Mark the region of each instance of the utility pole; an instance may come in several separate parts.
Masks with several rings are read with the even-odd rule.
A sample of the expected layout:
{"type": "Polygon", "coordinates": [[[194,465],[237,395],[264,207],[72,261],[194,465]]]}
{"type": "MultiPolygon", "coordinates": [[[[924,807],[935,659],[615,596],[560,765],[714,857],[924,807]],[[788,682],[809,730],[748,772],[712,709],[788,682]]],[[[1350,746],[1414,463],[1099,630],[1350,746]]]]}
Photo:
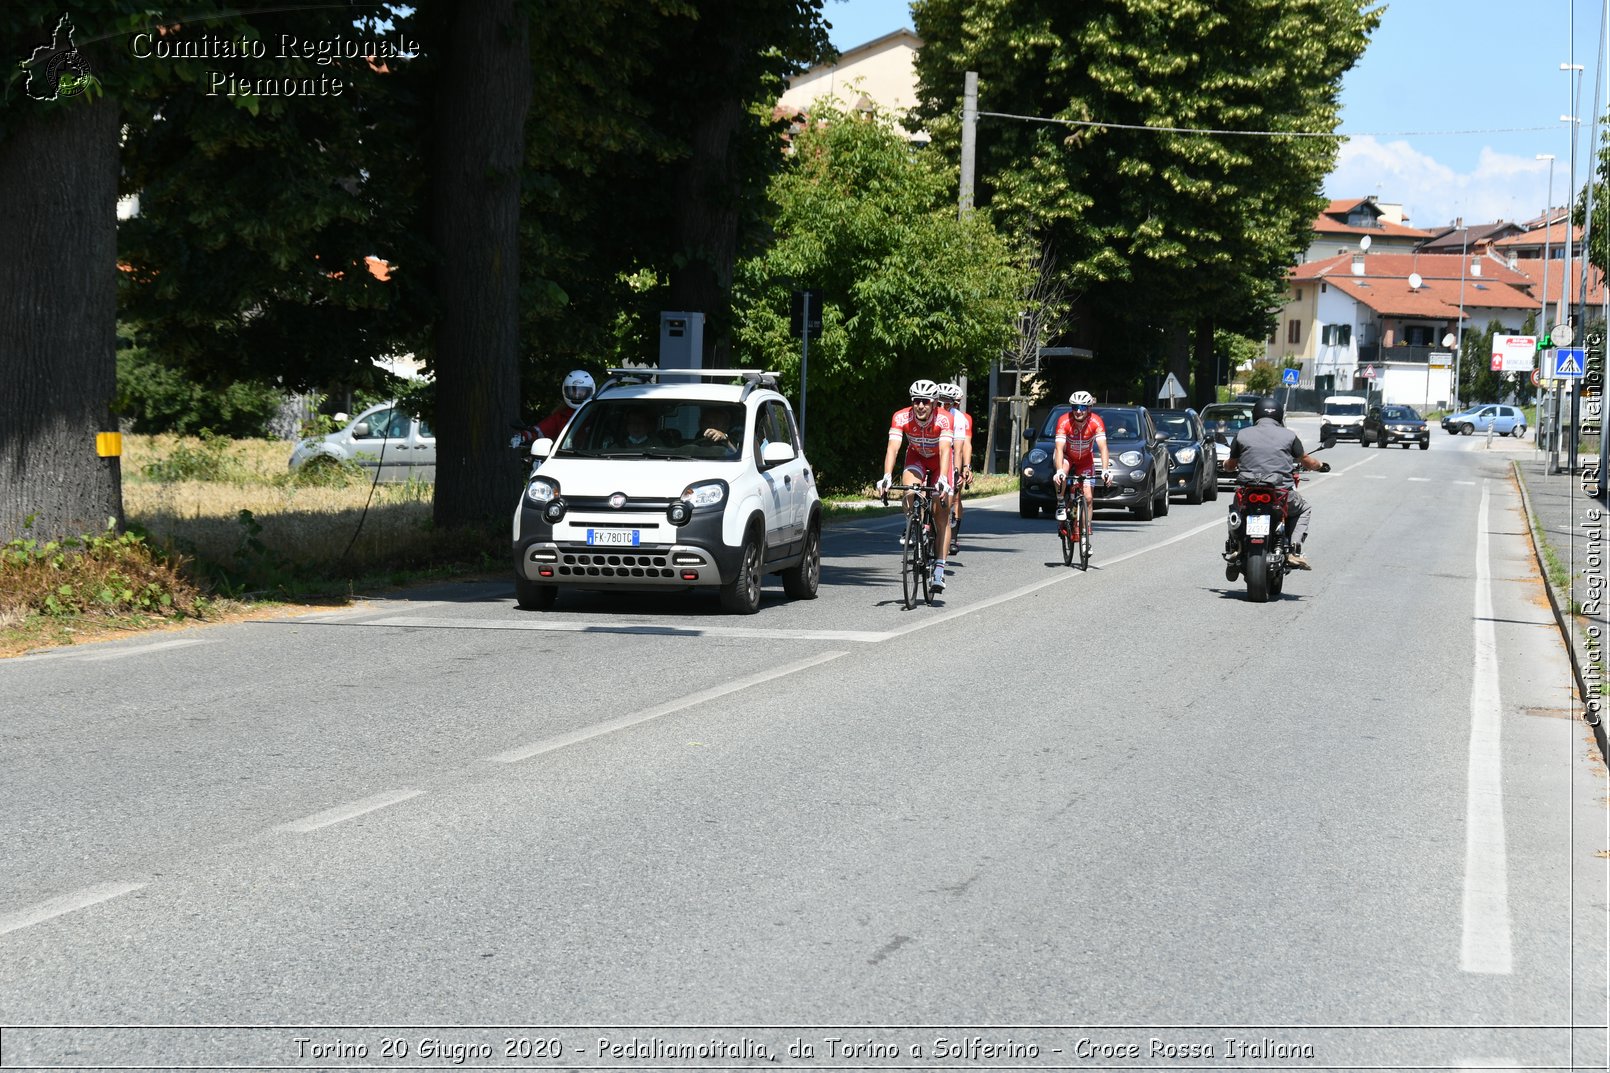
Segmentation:
{"type": "Polygon", "coordinates": [[[974,202],[978,77],[975,71],[966,71],[964,77],[964,94],[961,135],[959,218],[964,218],[972,211],[974,202]]]}

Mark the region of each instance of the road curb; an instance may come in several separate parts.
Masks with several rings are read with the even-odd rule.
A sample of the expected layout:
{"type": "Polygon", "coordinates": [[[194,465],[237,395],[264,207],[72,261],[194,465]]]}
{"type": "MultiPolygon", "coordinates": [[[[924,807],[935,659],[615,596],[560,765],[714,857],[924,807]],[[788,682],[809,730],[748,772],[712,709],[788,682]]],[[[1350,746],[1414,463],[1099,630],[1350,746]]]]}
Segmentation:
{"type": "Polygon", "coordinates": [[[1567,592],[1563,602],[1549,574],[1548,566],[1538,542],[1537,533],[1541,526],[1534,511],[1519,460],[1511,459],[1511,479],[1519,491],[1527,519],[1527,535],[1558,626],[1565,642],[1579,697],[1583,704],[1582,721],[1591,728],[1603,760],[1610,764],[1610,746],[1603,720],[1595,717],[1585,667],[1589,650],[1587,640],[1569,612],[1570,596],[1567,592]]]}

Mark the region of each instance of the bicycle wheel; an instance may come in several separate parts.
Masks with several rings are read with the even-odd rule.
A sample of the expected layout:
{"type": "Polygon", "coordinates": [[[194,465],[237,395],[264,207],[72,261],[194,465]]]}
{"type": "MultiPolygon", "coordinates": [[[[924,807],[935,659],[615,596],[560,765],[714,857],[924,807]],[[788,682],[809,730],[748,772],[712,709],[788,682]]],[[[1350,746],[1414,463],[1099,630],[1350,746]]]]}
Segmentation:
{"type": "Polygon", "coordinates": [[[904,606],[908,611],[914,607],[921,583],[920,579],[922,552],[921,526],[919,517],[914,514],[908,517],[902,552],[902,582],[904,606]]]}
{"type": "Polygon", "coordinates": [[[1065,492],[1062,501],[1064,520],[1060,522],[1058,527],[1064,565],[1071,566],[1072,564],[1077,536],[1075,530],[1077,523],[1076,516],[1070,508],[1069,498],[1065,492]]]}
{"type": "Polygon", "coordinates": [[[1080,570],[1087,570],[1091,547],[1090,531],[1091,525],[1091,506],[1088,497],[1080,495],[1078,503],[1080,560],[1080,570]]]}
{"type": "Polygon", "coordinates": [[[924,510],[923,538],[921,544],[921,555],[918,568],[920,579],[923,599],[925,603],[931,605],[933,601],[932,582],[932,572],[936,558],[934,546],[934,530],[931,513],[924,510]]]}

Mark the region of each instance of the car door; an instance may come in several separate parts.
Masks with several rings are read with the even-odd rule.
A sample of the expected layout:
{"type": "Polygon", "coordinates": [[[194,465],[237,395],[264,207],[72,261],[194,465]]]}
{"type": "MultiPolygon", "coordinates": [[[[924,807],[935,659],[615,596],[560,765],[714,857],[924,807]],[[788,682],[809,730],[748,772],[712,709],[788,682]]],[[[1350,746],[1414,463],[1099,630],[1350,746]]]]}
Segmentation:
{"type": "Polygon", "coordinates": [[[385,406],[364,414],[354,425],[351,440],[354,460],[368,471],[379,469],[378,479],[384,481],[406,480],[411,458],[410,428],[411,420],[407,412],[392,406],[385,406]]]}
{"type": "Polygon", "coordinates": [[[415,419],[411,440],[411,474],[413,478],[426,483],[434,483],[436,463],[436,440],[433,430],[425,419],[415,419]]]}
{"type": "Polygon", "coordinates": [[[802,535],[804,522],[801,516],[805,497],[804,464],[786,406],[776,399],[763,402],[757,414],[754,450],[765,496],[768,502],[768,547],[774,552],[774,557],[793,553],[802,535]],[[788,462],[767,467],[761,459],[764,447],[773,442],[787,443],[794,447],[795,457],[788,462]]]}
{"type": "Polygon", "coordinates": [[[1497,414],[1497,406],[1485,406],[1478,412],[1473,422],[1476,432],[1486,432],[1492,427],[1497,414]]]}

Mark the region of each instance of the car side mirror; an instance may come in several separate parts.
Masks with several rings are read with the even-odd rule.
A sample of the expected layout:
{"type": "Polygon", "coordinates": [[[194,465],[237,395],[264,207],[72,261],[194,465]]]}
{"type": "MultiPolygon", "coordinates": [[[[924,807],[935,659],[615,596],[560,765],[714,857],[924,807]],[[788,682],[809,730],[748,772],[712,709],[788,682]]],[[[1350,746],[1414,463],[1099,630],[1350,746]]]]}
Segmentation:
{"type": "Polygon", "coordinates": [[[538,460],[545,459],[552,453],[554,446],[554,440],[543,437],[533,442],[530,452],[531,457],[538,460]]]}
{"type": "Polygon", "coordinates": [[[792,444],[786,442],[774,441],[765,444],[762,451],[762,461],[766,468],[792,461],[796,456],[792,444]]]}
{"type": "Polygon", "coordinates": [[[354,437],[359,438],[369,438],[371,435],[371,427],[369,421],[366,420],[357,422],[353,432],[354,437]]]}
{"type": "Polygon", "coordinates": [[[1328,449],[1334,446],[1337,441],[1337,437],[1333,428],[1329,426],[1324,426],[1321,432],[1321,445],[1322,449],[1328,449]]]}
{"type": "Polygon", "coordinates": [[[1167,442],[1168,437],[1166,433],[1158,432],[1153,435],[1154,442],[1161,443],[1167,442]]]}
{"type": "Polygon", "coordinates": [[[1024,431],[1023,438],[1025,442],[1033,442],[1036,437],[1036,431],[1032,429],[1024,431]]]}

